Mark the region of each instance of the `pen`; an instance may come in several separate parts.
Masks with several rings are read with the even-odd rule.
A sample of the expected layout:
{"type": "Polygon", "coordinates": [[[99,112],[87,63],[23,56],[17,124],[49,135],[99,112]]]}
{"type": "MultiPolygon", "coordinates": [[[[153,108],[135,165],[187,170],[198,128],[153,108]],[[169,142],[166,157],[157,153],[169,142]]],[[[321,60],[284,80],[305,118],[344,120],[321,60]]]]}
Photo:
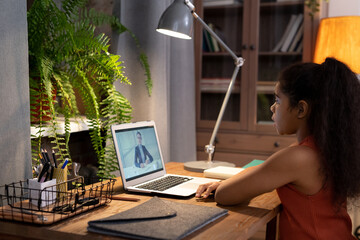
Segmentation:
{"type": "Polygon", "coordinates": [[[41,183],[45,181],[46,178],[45,175],[48,171],[50,166],[50,164],[48,161],[43,167],[43,168],[38,178],[38,182],[42,182],[41,183]]]}
{"type": "Polygon", "coordinates": [[[45,164],[45,161],[42,155],[42,154],[39,153],[40,160],[43,165],[45,164]]]}
{"type": "Polygon", "coordinates": [[[68,163],[68,159],[66,158],[61,168],[62,169],[64,169],[68,163]]]}
{"type": "Polygon", "coordinates": [[[37,176],[39,176],[43,168],[43,164],[41,162],[37,167],[36,165],[36,170],[35,171],[37,176]]]}
{"type": "Polygon", "coordinates": [[[117,195],[112,195],[110,198],[110,199],[115,200],[131,201],[135,201],[136,202],[141,200],[138,198],[129,197],[125,197],[117,195]]]}
{"type": "Polygon", "coordinates": [[[52,150],[52,154],[55,167],[55,168],[59,167],[57,165],[56,155],[55,157],[55,152],[56,151],[52,150]]]}
{"type": "Polygon", "coordinates": [[[44,149],[41,149],[41,153],[44,161],[43,165],[44,164],[47,162],[48,162],[48,160],[45,154],[44,149]]]}
{"type": "Polygon", "coordinates": [[[50,175],[49,179],[52,180],[53,179],[54,167],[52,166],[50,166],[50,175]]]}
{"type": "Polygon", "coordinates": [[[48,162],[51,162],[48,154],[46,149],[44,150],[46,159],[48,162]]]}

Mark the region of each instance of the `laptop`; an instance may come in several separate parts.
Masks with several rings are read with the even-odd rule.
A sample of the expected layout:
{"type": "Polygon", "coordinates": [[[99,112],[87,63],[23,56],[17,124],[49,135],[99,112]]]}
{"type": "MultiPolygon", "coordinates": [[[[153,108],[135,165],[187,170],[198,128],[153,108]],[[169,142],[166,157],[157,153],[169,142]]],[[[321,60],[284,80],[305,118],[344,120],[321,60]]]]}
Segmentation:
{"type": "Polygon", "coordinates": [[[186,197],[194,195],[199,185],[202,184],[220,180],[214,179],[188,176],[168,174],[166,172],[164,161],[161,151],[155,124],[155,121],[144,121],[140,122],[120,124],[111,126],[111,130],[123,185],[125,190],[135,192],[157,194],[162,194],[175,196],[186,197]]]}

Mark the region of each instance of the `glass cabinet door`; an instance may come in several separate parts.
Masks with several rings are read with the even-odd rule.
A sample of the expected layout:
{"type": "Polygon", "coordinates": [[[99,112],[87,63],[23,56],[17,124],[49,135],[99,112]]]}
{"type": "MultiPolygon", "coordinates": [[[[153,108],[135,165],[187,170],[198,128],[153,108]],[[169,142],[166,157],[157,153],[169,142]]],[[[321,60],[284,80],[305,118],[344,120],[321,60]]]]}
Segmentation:
{"type": "MultiPolygon", "coordinates": [[[[231,79],[233,72],[235,68],[234,61],[230,54],[224,49],[203,29],[202,36],[201,76],[199,85],[200,91],[200,120],[216,121],[218,115],[231,79]]],[[[210,1],[203,1],[203,19],[209,25],[237,56],[241,57],[243,18],[243,5],[242,1],[237,2],[230,4],[221,4],[212,5],[210,1]]],[[[223,117],[223,121],[240,122],[241,107],[241,67],[239,72],[223,117]]]]}
{"type": "Polygon", "coordinates": [[[304,29],[304,1],[298,0],[278,1],[260,0],[259,27],[259,40],[258,63],[258,69],[256,89],[257,98],[256,121],[257,124],[265,124],[272,123],[270,108],[274,101],[274,88],[279,72],[284,68],[293,63],[302,61],[304,29]]]}

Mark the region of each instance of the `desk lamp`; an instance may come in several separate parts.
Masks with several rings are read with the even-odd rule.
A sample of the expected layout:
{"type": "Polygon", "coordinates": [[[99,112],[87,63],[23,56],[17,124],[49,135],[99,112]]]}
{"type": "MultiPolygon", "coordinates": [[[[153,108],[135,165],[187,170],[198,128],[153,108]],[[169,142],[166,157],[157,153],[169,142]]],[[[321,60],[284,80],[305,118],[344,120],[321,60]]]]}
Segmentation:
{"type": "Polygon", "coordinates": [[[360,74],[360,36],[358,31],[360,27],[360,16],[345,16],[343,17],[337,17],[325,18],[321,20],[318,31],[313,61],[316,63],[323,63],[326,57],[333,57],[342,62],[346,64],[351,70],[357,74],[360,74]]]}
{"type": "Polygon", "coordinates": [[[231,55],[234,60],[235,68],[231,78],[231,80],[223,101],[209,144],[205,146],[205,151],[208,155],[207,161],[196,161],[186,162],[184,165],[185,169],[192,171],[201,172],[206,169],[218,166],[235,166],[234,164],[226,162],[214,161],[212,160],[214,151],[215,151],[214,141],[224,114],[228,101],[238,73],[240,68],[244,64],[244,59],[235,55],[235,54],[218,36],[195,12],[195,6],[188,0],[175,0],[164,12],[160,18],[158,26],[156,30],[161,33],[174,37],[185,39],[191,39],[193,28],[192,16],[201,23],[201,24],[210,35],[215,38],[218,43],[231,55]]]}

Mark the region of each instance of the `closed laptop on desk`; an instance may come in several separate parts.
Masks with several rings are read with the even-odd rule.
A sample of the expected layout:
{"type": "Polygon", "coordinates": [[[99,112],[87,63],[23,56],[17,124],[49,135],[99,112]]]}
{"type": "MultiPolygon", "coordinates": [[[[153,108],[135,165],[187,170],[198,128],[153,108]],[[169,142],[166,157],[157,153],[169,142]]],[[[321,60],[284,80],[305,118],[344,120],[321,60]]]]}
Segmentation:
{"type": "Polygon", "coordinates": [[[129,191],[149,193],[158,193],[179,196],[190,196],[195,193],[198,186],[204,183],[219,180],[186,176],[172,175],[166,173],[164,161],[162,155],[154,121],[143,121],[145,122],[130,123],[114,125],[111,128],[113,138],[123,184],[124,188],[129,191]]]}

